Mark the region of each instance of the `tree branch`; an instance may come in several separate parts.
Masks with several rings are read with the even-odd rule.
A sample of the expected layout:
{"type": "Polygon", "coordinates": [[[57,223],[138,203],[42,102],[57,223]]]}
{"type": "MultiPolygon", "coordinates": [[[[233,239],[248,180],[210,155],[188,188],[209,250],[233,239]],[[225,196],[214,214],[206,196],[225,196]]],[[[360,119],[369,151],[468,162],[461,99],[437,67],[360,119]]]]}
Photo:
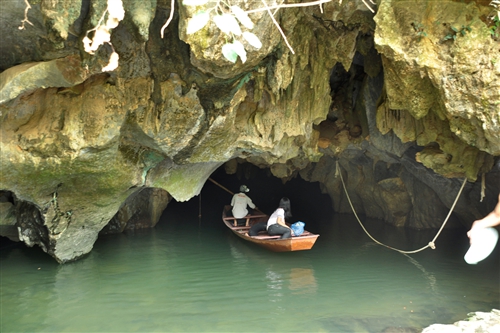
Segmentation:
{"type": "MultiPolygon", "coordinates": [[[[278,23],[271,12],[271,11],[266,2],[264,1],[266,0],[261,0],[269,14],[271,18],[281,34],[292,54],[295,54],[293,49],[289,43],[286,36],[282,30],[278,23]]],[[[329,1],[331,0],[327,0],[329,1]]]]}
{"type": "MultiPolygon", "coordinates": [[[[366,7],[373,13],[375,13],[375,12],[368,4],[365,0],[362,0],[366,7]]],[[[373,3],[373,1],[369,0],[369,1],[373,3]]]]}
{"type": "Polygon", "coordinates": [[[251,10],[245,11],[248,13],[253,13],[258,12],[265,11],[269,9],[291,8],[294,7],[306,7],[315,5],[319,5],[325,3],[331,2],[333,0],[316,0],[318,1],[314,1],[305,3],[285,4],[278,5],[268,6],[264,8],[259,8],[251,10]]]}

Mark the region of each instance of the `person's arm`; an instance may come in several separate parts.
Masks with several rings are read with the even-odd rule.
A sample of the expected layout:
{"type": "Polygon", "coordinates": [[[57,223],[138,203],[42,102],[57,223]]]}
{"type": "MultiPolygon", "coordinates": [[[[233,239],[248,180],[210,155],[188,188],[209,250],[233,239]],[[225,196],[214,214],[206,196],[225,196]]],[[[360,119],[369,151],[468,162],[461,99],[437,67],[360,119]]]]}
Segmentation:
{"type": "Polygon", "coordinates": [[[277,222],[278,224],[283,226],[291,230],[293,236],[294,232],[293,234],[293,229],[290,228],[286,223],[284,217],[284,212],[283,210],[283,214],[279,214],[277,218],[277,222]]]}
{"type": "Polygon", "coordinates": [[[500,193],[499,195],[499,200],[496,206],[492,212],[482,219],[474,221],[471,228],[468,232],[467,234],[470,239],[472,244],[473,239],[473,235],[476,230],[478,230],[489,227],[493,227],[499,225],[500,223],[500,193]]]}
{"type": "Polygon", "coordinates": [[[285,222],[284,219],[280,216],[277,217],[277,222],[278,224],[283,226],[288,227],[285,222]]]}
{"type": "Polygon", "coordinates": [[[250,208],[255,209],[256,207],[256,206],[252,201],[250,198],[250,197],[247,196],[247,203],[250,208]]]}

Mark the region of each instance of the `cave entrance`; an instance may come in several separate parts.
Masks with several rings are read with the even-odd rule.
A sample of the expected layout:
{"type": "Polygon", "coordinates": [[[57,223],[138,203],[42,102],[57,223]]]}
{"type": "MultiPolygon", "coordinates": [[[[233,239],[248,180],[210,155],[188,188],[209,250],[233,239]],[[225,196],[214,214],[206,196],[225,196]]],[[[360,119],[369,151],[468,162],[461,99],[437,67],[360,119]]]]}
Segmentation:
{"type": "MultiPolygon", "coordinates": [[[[333,211],[330,196],[321,192],[320,183],[304,181],[299,175],[285,182],[274,176],[268,168],[262,169],[250,163],[239,163],[236,173],[227,175],[224,164],[211,174],[210,178],[234,193],[239,192],[240,185],[245,185],[251,190],[247,194],[260,210],[268,214],[272,213],[276,208],[281,198],[286,196],[290,199],[293,213],[292,222],[299,221],[306,222],[308,230],[326,219],[330,219],[333,215],[333,211]]],[[[200,204],[203,217],[210,216],[212,220],[222,225],[220,218],[223,206],[231,203],[232,195],[208,179],[199,195],[186,202],[177,202],[173,199],[166,209],[165,213],[175,211],[179,214],[192,214],[200,210],[200,204]]],[[[160,223],[165,219],[161,218],[160,223]]]]}
{"type": "Polygon", "coordinates": [[[17,229],[15,225],[17,220],[16,215],[14,194],[10,191],[0,191],[0,247],[2,250],[6,248],[17,244],[19,240],[17,229]]]}

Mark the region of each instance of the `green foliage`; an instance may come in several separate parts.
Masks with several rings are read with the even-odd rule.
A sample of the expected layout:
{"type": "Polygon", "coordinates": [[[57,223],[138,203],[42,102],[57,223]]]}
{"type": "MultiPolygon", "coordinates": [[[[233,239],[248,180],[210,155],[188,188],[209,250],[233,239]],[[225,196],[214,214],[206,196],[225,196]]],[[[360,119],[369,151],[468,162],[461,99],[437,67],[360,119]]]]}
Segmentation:
{"type": "Polygon", "coordinates": [[[234,43],[228,43],[224,44],[222,48],[222,52],[225,58],[230,61],[234,63],[235,63],[239,55],[243,63],[246,61],[246,52],[242,43],[236,40],[232,42],[234,43]]]}
{"type": "Polygon", "coordinates": [[[454,41],[458,38],[456,37],[461,35],[464,36],[465,36],[467,32],[471,32],[473,30],[471,29],[470,24],[466,26],[462,25],[462,26],[460,29],[453,26],[450,27],[452,31],[443,38],[443,41],[451,40],[452,38],[454,41]]]}
{"type": "Polygon", "coordinates": [[[208,12],[202,11],[198,11],[189,21],[187,27],[187,34],[192,34],[200,30],[207,24],[210,19],[210,16],[208,12]]]}
{"type": "Polygon", "coordinates": [[[425,29],[424,25],[422,23],[418,23],[412,22],[411,24],[414,30],[415,31],[419,41],[423,38],[421,37],[427,37],[427,33],[424,31],[425,29]]]}
{"type": "Polygon", "coordinates": [[[500,18],[497,16],[495,16],[492,21],[493,23],[494,24],[490,27],[489,28],[490,33],[492,37],[492,38],[496,39],[500,38],[500,18]]]}
{"type": "MultiPolygon", "coordinates": [[[[202,29],[212,20],[215,24],[231,41],[223,45],[222,50],[223,56],[230,62],[235,63],[239,57],[243,63],[247,60],[247,52],[243,44],[240,39],[242,38],[247,41],[249,45],[258,49],[262,48],[262,43],[256,35],[249,31],[243,31],[242,27],[248,30],[253,29],[254,25],[247,12],[235,5],[231,6],[218,0],[213,7],[198,10],[192,18],[188,21],[187,30],[187,34],[192,34],[197,32],[202,29]]],[[[207,0],[184,0],[183,4],[187,6],[203,6],[207,4],[214,3],[207,0]]]]}
{"type": "Polygon", "coordinates": [[[239,24],[234,15],[223,13],[225,14],[219,15],[214,15],[213,20],[216,25],[221,31],[230,36],[233,34],[237,36],[241,36],[242,32],[239,24]]]}

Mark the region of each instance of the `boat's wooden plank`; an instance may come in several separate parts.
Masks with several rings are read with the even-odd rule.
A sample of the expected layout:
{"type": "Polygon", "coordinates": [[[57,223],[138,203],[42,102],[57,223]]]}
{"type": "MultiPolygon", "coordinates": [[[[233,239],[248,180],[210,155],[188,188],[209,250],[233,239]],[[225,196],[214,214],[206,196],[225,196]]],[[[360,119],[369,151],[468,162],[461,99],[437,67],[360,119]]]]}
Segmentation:
{"type": "Polygon", "coordinates": [[[234,232],[242,233],[243,234],[248,233],[249,229],[248,228],[246,229],[232,228],[230,229],[234,232]]]}
{"type": "MultiPolygon", "coordinates": [[[[249,236],[249,237],[257,239],[278,239],[282,236],[280,235],[273,236],[269,235],[258,235],[256,236],[249,236]]],[[[313,234],[305,235],[303,234],[299,236],[292,236],[291,239],[306,238],[306,236],[318,236],[313,234]]]]}
{"type": "Polygon", "coordinates": [[[259,235],[255,236],[248,236],[256,239],[278,239],[282,236],[280,235],[273,236],[269,235],[259,235]]]}
{"type": "Polygon", "coordinates": [[[238,227],[231,226],[231,229],[234,230],[238,231],[239,230],[248,230],[252,227],[248,226],[236,226],[238,227]]]}
{"type": "MultiPolygon", "coordinates": [[[[319,235],[311,233],[306,230],[299,236],[294,236],[290,238],[281,240],[281,235],[271,236],[267,234],[267,232],[263,231],[257,236],[249,236],[248,233],[250,226],[237,226],[236,218],[227,216],[226,214],[231,208],[229,205],[225,207],[222,215],[223,221],[232,232],[243,239],[268,249],[275,252],[282,252],[306,250],[311,249],[319,235]]],[[[250,219],[254,219],[258,221],[262,220],[268,217],[268,216],[262,213],[262,215],[252,215],[242,218],[247,220],[247,224],[250,219]]]]}
{"type": "Polygon", "coordinates": [[[263,218],[268,216],[266,215],[248,215],[246,216],[241,218],[229,217],[224,217],[223,219],[228,221],[238,219],[246,219],[263,218]]]}
{"type": "MultiPolygon", "coordinates": [[[[231,230],[242,233],[246,232],[252,227],[248,226],[243,226],[235,227],[231,226],[231,230]]],[[[273,238],[280,237],[278,234],[278,236],[274,236],[268,235],[266,231],[260,231],[258,236],[250,236],[253,237],[259,237],[259,239],[263,239],[263,237],[273,238]]],[[[292,237],[300,237],[312,235],[315,235],[307,231],[304,231],[301,235],[292,237]]]]}

